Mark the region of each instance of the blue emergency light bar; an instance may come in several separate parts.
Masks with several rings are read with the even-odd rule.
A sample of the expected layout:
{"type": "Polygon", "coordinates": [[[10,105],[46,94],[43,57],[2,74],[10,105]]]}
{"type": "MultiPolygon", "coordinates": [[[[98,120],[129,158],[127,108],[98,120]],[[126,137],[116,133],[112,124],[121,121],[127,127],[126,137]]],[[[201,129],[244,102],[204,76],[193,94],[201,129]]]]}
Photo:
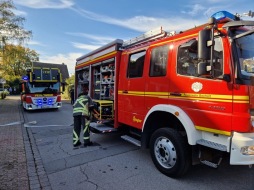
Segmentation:
{"type": "Polygon", "coordinates": [[[231,13],[230,13],[226,11],[220,11],[215,13],[210,17],[214,17],[218,23],[221,23],[230,21],[234,21],[238,20],[236,16],[231,13]]]}

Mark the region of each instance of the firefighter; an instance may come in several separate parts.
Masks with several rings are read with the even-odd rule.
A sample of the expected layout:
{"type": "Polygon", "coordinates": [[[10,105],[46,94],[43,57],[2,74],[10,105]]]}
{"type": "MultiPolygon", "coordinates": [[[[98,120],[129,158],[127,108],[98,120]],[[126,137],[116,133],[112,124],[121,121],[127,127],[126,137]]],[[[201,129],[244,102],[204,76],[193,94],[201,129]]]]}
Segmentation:
{"type": "Polygon", "coordinates": [[[82,126],[83,128],[83,135],[84,147],[90,146],[94,144],[90,141],[90,133],[89,129],[91,116],[90,110],[92,109],[93,105],[93,104],[92,100],[88,94],[89,89],[89,85],[88,81],[84,81],[80,83],[81,85],[82,91],[79,95],[73,106],[74,127],[73,132],[73,145],[75,149],[81,145],[80,138],[80,134],[82,126]]]}

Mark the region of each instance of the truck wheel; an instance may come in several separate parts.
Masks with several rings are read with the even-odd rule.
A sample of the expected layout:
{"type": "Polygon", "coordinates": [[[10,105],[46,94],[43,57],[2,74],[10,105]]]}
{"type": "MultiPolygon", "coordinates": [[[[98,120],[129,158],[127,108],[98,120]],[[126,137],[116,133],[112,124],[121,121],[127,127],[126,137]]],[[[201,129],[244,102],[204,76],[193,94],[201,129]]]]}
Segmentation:
{"type": "Polygon", "coordinates": [[[190,148],[188,144],[186,139],[176,131],[172,129],[168,128],[161,128],[154,132],[154,133],[151,138],[150,143],[150,151],[153,162],[159,171],[168,176],[173,178],[180,177],[185,174],[188,170],[191,164],[190,148]]]}

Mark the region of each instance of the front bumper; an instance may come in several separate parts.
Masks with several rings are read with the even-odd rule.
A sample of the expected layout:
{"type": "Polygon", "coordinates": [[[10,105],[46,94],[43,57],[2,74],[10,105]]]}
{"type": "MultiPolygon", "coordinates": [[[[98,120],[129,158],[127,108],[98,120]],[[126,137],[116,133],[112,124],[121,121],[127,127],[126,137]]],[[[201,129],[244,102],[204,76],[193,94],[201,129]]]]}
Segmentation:
{"type": "Polygon", "coordinates": [[[55,104],[47,105],[48,104],[43,105],[39,105],[29,104],[23,103],[23,107],[27,110],[31,110],[44,109],[51,109],[58,108],[62,107],[62,103],[60,102],[56,102],[55,104]]]}
{"type": "Polygon", "coordinates": [[[254,133],[240,133],[234,132],[232,139],[231,145],[230,160],[230,164],[233,165],[250,165],[254,164],[254,156],[250,151],[250,154],[244,154],[242,150],[246,148],[247,147],[253,147],[254,145],[254,133]]]}

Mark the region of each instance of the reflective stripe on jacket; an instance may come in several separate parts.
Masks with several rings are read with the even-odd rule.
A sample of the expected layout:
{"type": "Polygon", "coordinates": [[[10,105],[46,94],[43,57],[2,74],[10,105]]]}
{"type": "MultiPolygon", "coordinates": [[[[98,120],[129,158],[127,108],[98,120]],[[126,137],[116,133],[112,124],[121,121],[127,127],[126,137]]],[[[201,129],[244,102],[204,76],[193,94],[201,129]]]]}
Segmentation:
{"type": "Polygon", "coordinates": [[[73,106],[73,116],[81,115],[88,116],[88,118],[90,114],[89,113],[88,104],[88,100],[87,96],[83,95],[79,96],[81,97],[78,97],[73,106]]]}

